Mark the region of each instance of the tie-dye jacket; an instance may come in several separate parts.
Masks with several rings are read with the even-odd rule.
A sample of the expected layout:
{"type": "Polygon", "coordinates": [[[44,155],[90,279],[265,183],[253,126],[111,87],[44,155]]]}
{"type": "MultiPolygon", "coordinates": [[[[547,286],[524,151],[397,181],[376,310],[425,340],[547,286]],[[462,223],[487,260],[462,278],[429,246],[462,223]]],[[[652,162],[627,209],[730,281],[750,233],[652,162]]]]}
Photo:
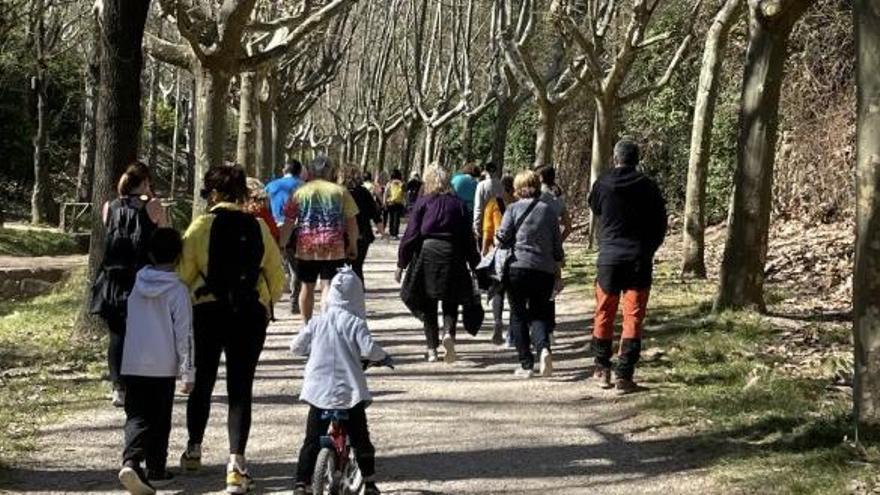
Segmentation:
{"type": "Polygon", "coordinates": [[[345,230],[346,220],[353,218],[358,214],[358,208],[350,193],[341,186],[324,180],[316,179],[305,184],[297,189],[285,206],[284,212],[287,219],[296,223],[296,258],[301,260],[326,261],[345,259],[345,230]]]}

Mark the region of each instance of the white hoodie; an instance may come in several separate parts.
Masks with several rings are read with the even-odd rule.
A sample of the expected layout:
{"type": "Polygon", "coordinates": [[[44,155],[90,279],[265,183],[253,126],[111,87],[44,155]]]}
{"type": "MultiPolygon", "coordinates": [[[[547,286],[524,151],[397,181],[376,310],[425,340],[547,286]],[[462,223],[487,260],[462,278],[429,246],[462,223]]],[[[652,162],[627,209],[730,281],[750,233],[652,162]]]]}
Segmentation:
{"type": "Polygon", "coordinates": [[[153,377],[180,377],[183,382],[194,382],[192,316],[192,307],[188,288],[182,283],[175,271],[164,271],[148,266],[138,272],[134,287],[128,299],[127,323],[121,371],[122,375],[153,377]]]}
{"type": "Polygon", "coordinates": [[[370,402],[371,398],[361,360],[380,361],[388,355],[372,338],[367,325],[363,284],[350,268],[344,268],[332,279],[325,310],[310,321],[291,342],[291,352],[308,357],[300,399],[320,409],[350,409],[363,401],[370,402]]]}

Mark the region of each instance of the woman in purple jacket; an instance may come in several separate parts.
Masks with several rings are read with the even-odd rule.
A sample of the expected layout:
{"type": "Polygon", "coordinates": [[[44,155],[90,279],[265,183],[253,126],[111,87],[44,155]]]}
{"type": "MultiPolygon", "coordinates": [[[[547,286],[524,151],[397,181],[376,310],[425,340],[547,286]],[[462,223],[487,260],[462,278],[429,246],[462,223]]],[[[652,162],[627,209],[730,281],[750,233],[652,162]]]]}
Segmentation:
{"type": "Polygon", "coordinates": [[[427,346],[426,360],[433,362],[438,359],[437,350],[440,344],[438,320],[438,301],[442,307],[444,335],[442,339],[444,350],[444,359],[448,364],[455,361],[455,332],[458,316],[459,306],[473,300],[473,285],[468,266],[475,267],[480,260],[471,226],[472,220],[464,203],[451,192],[448,174],[436,164],[432,164],[424,173],[424,192],[413,207],[404,236],[399,245],[398,266],[395,278],[399,283],[405,269],[407,274],[402,293],[406,303],[415,316],[423,320],[427,346]]]}

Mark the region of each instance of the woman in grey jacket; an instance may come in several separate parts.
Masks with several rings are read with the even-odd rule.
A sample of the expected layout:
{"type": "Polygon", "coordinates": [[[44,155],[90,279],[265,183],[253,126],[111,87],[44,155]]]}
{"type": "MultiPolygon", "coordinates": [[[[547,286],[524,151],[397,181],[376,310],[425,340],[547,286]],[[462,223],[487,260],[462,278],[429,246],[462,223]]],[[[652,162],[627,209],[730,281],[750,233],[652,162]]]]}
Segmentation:
{"type": "Polygon", "coordinates": [[[540,201],[541,183],[538,175],[529,170],[518,173],[514,181],[515,194],[520,200],[506,209],[497,238],[504,240],[513,236],[515,230],[514,260],[510,267],[507,284],[510,302],[510,330],[517,348],[520,366],[516,371],[517,375],[526,378],[533,377],[535,358],[532,348],[533,343],[540,356],[540,374],[545,377],[552,375],[552,357],[550,347],[549,333],[554,326],[553,301],[556,293],[562,289],[561,273],[564,257],[557,213],[544,202],[540,201]],[[522,218],[520,226],[515,228],[522,218]]]}

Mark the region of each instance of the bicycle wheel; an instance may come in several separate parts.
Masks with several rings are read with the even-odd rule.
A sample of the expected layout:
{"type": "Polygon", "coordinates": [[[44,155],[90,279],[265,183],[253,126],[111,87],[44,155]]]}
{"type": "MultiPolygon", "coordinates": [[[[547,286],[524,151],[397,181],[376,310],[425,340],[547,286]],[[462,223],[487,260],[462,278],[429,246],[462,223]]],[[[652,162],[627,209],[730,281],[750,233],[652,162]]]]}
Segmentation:
{"type": "Polygon", "coordinates": [[[322,448],[319,453],[315,466],[312,479],[312,491],[313,495],[332,495],[337,485],[335,478],[336,464],[336,455],[334,450],[330,448],[322,448]]]}

